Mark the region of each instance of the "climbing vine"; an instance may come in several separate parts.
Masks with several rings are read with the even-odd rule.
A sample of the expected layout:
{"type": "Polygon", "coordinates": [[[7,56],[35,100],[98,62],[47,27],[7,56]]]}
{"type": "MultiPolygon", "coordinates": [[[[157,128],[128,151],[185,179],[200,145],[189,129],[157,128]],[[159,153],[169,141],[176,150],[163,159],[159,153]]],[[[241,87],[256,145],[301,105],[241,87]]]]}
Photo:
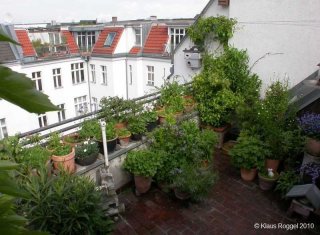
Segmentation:
{"type": "Polygon", "coordinates": [[[228,47],[228,40],[232,37],[234,32],[235,26],[237,22],[235,19],[230,19],[224,16],[219,16],[217,17],[199,18],[196,23],[191,26],[187,29],[187,33],[193,42],[198,46],[200,50],[204,50],[205,45],[205,41],[208,36],[213,35],[215,39],[219,41],[224,47],[224,48],[228,47]]]}

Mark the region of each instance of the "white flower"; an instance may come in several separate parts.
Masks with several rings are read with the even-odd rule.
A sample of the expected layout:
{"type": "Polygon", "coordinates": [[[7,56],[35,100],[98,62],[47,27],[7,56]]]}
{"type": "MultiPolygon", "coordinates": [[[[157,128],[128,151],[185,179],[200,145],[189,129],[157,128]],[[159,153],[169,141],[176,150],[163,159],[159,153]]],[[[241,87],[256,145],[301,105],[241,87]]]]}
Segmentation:
{"type": "Polygon", "coordinates": [[[85,152],[87,152],[87,149],[82,150],[85,152]]]}
{"type": "Polygon", "coordinates": [[[84,141],[84,144],[87,145],[88,143],[88,141],[84,141]]]}

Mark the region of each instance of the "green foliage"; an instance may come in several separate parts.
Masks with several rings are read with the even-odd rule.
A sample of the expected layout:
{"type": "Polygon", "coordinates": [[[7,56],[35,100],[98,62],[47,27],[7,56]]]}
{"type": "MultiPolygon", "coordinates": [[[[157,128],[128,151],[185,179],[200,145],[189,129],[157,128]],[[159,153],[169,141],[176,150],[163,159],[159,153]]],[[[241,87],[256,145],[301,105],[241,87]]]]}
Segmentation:
{"type": "Polygon", "coordinates": [[[120,138],[123,137],[128,137],[132,134],[131,133],[128,129],[124,128],[123,129],[119,129],[118,128],[117,133],[120,138]]]}
{"type": "Polygon", "coordinates": [[[161,167],[162,162],[160,157],[161,155],[156,152],[147,150],[136,150],[138,151],[133,151],[129,152],[125,160],[124,165],[124,169],[136,175],[147,177],[152,177],[156,174],[157,170],[157,169],[161,167]]]}
{"type": "Polygon", "coordinates": [[[44,169],[39,176],[28,176],[22,186],[33,196],[29,199],[23,201],[21,210],[25,213],[30,221],[30,227],[54,234],[106,234],[111,232],[111,220],[103,214],[101,203],[101,192],[96,190],[96,185],[89,178],[63,173],[57,176],[49,176],[44,169]]]}
{"type": "Polygon", "coordinates": [[[65,136],[63,140],[65,141],[63,142],[74,144],[82,142],[85,139],[80,136],[81,135],[76,134],[72,134],[70,135],[65,136]]]}
{"type": "Polygon", "coordinates": [[[276,191],[280,192],[281,196],[284,198],[286,194],[294,185],[299,184],[300,180],[300,178],[298,174],[292,170],[287,171],[281,172],[278,180],[277,183],[275,190],[276,191]]]}
{"type": "Polygon", "coordinates": [[[181,85],[176,81],[166,81],[161,87],[161,94],[160,99],[159,101],[161,106],[164,106],[166,110],[171,112],[174,113],[183,111],[184,107],[184,101],[182,96],[184,90],[182,85],[181,85]]]}
{"type": "MultiPolygon", "coordinates": [[[[115,126],[115,123],[110,121],[106,124],[106,134],[107,140],[111,140],[117,137],[117,135],[116,130],[114,126],[115,126]]],[[[101,134],[101,129],[100,132],[101,134]]]]}
{"type": "Polygon", "coordinates": [[[146,131],[146,119],[141,115],[137,115],[132,117],[129,119],[128,129],[131,133],[136,134],[144,134],[146,131]]]}
{"type": "Polygon", "coordinates": [[[237,140],[237,144],[230,150],[229,154],[232,158],[232,163],[237,167],[247,169],[259,168],[260,170],[264,165],[265,157],[269,155],[268,149],[267,148],[259,138],[254,136],[248,136],[241,133],[237,140]]]}
{"type": "Polygon", "coordinates": [[[87,139],[95,137],[98,140],[102,140],[102,135],[100,125],[98,121],[99,120],[93,119],[86,119],[88,120],[84,120],[81,125],[81,129],[79,131],[79,136],[84,139],[87,139]]]}
{"type": "Polygon", "coordinates": [[[225,47],[227,47],[229,39],[233,36],[234,31],[237,21],[234,19],[230,19],[224,16],[219,16],[217,17],[199,18],[194,24],[187,29],[187,33],[193,42],[198,46],[200,50],[204,50],[205,42],[210,36],[214,36],[213,40],[217,40],[225,47]]]}
{"type": "Polygon", "coordinates": [[[0,97],[6,100],[11,103],[15,104],[29,112],[40,114],[40,113],[44,113],[48,111],[55,111],[60,109],[52,104],[47,95],[46,95],[41,92],[36,90],[36,89],[32,80],[23,74],[15,72],[8,68],[0,66],[0,97]]]}
{"type": "Polygon", "coordinates": [[[63,145],[61,144],[55,148],[52,154],[56,156],[63,156],[68,154],[71,153],[72,149],[70,145],[63,145]]]}
{"type": "Polygon", "coordinates": [[[173,178],[173,187],[177,188],[181,191],[190,195],[193,200],[198,201],[203,200],[207,196],[215,182],[217,181],[217,174],[212,171],[204,171],[199,169],[195,167],[191,164],[183,164],[180,168],[172,170],[173,178]]]}
{"type": "Polygon", "coordinates": [[[76,158],[81,159],[85,158],[93,154],[98,154],[99,152],[98,144],[95,141],[91,140],[87,140],[89,141],[84,141],[83,143],[76,146],[75,149],[75,154],[76,158]]]}
{"type": "Polygon", "coordinates": [[[39,169],[46,164],[48,160],[49,160],[51,155],[49,151],[45,148],[39,145],[35,145],[35,146],[27,148],[23,148],[21,152],[17,155],[16,160],[17,162],[22,164],[23,165],[27,168],[27,171],[30,171],[32,169],[39,169]]]}
{"type": "Polygon", "coordinates": [[[146,123],[154,122],[158,120],[158,116],[156,112],[157,111],[151,110],[147,110],[142,113],[141,114],[141,118],[143,118],[146,123]]]}
{"type": "Polygon", "coordinates": [[[49,150],[53,150],[57,148],[57,147],[61,145],[61,142],[60,137],[58,132],[52,132],[52,134],[51,132],[48,140],[47,147],[49,150]]]}
{"type": "Polygon", "coordinates": [[[16,161],[16,157],[22,150],[22,148],[19,137],[17,135],[15,136],[10,136],[1,140],[0,141],[0,159],[3,160],[9,160],[16,161]]]}
{"type": "Polygon", "coordinates": [[[118,122],[122,122],[127,120],[132,114],[133,113],[128,111],[130,111],[137,112],[140,108],[141,107],[134,102],[135,101],[129,100],[125,100],[122,98],[116,96],[114,97],[103,97],[100,102],[101,111],[102,113],[101,117],[107,118],[105,119],[109,121],[112,120],[118,122]]]}

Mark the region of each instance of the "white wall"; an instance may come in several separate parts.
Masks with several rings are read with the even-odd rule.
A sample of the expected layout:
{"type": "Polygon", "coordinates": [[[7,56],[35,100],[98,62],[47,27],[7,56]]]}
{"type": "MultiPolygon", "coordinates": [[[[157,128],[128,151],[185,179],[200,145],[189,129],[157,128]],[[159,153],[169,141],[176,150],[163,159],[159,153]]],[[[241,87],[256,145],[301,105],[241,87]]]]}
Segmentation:
{"type": "MultiPolygon", "coordinates": [[[[311,0],[307,2],[299,0],[285,0],[281,1],[275,0],[231,0],[229,8],[224,8],[217,5],[218,0],[214,2],[204,15],[209,16],[225,15],[237,19],[238,23],[234,37],[230,40],[230,44],[239,49],[247,49],[250,59],[249,65],[253,65],[255,61],[264,56],[253,68],[252,71],[258,74],[263,83],[264,88],[277,79],[289,78],[289,85],[293,86],[308,76],[316,70],[320,59],[318,50],[320,46],[319,17],[320,1],[316,0],[311,0]]],[[[175,75],[179,75],[185,78],[191,78],[198,70],[192,70],[186,66],[182,50],[192,47],[192,42],[187,38],[176,52],[174,56],[174,65],[175,75]]]]}
{"type": "Polygon", "coordinates": [[[263,81],[264,86],[266,86],[276,79],[280,79],[289,78],[289,83],[292,86],[298,83],[316,70],[320,59],[318,51],[320,47],[319,17],[320,1],[316,0],[303,1],[299,0],[284,0],[280,1],[274,0],[232,0],[230,6],[230,17],[238,18],[239,28],[232,39],[231,42],[235,47],[248,50],[251,65],[257,60],[268,53],[274,54],[260,60],[254,67],[252,71],[258,74],[263,81]]]}

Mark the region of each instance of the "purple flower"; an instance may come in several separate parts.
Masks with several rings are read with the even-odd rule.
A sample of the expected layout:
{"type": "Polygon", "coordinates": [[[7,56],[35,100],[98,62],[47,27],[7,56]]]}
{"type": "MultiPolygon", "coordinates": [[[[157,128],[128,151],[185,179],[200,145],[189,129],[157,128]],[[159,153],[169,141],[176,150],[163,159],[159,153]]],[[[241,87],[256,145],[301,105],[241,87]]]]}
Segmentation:
{"type": "Polygon", "coordinates": [[[312,179],[312,183],[315,184],[317,179],[320,177],[320,163],[311,162],[306,164],[305,164],[301,166],[300,171],[300,173],[302,173],[311,177],[312,179]]]}
{"type": "Polygon", "coordinates": [[[299,124],[305,134],[310,137],[313,138],[320,140],[320,114],[310,113],[305,113],[304,115],[299,118],[298,119],[299,124]]]}

